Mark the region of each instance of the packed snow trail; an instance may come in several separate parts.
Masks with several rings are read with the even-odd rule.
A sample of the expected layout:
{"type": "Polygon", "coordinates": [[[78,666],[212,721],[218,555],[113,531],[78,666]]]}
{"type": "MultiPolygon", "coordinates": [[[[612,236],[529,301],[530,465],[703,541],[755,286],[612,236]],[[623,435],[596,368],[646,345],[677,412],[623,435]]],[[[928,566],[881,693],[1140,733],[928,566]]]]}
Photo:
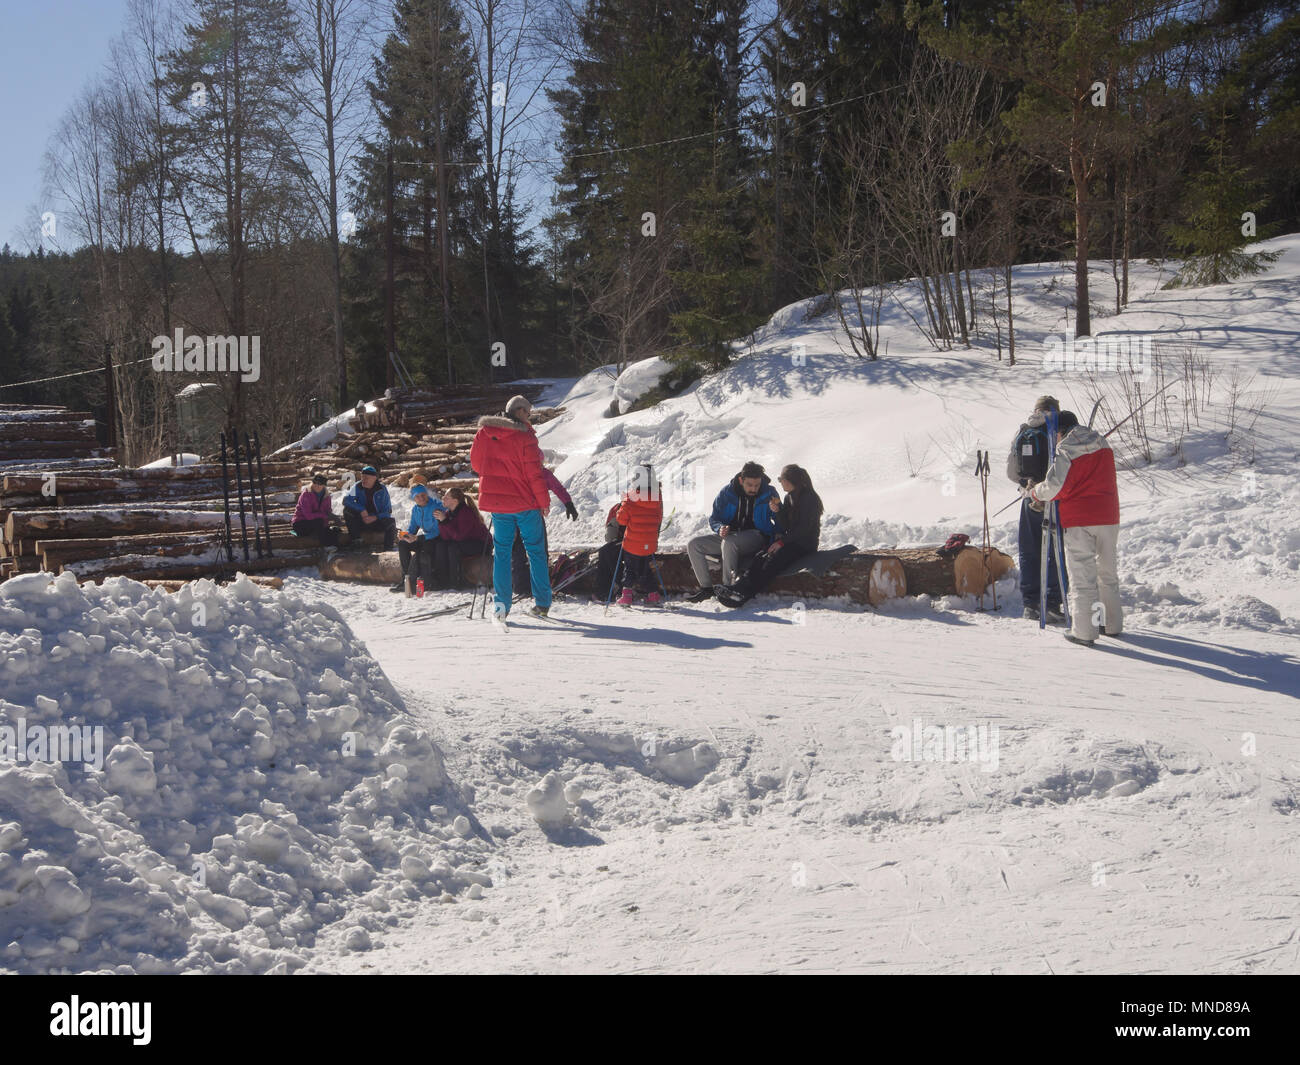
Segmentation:
{"type": "Polygon", "coordinates": [[[370,953],[347,951],[327,929],[309,966],[320,971],[910,971],[925,972],[1296,971],[1295,810],[1300,799],[1300,670],[1293,640],[1261,633],[1165,632],[1137,624],[1123,642],[1085,650],[1018,618],[908,602],[878,614],[762,597],[746,609],[617,610],[558,599],[559,625],[520,616],[509,638],[458,615],[405,626],[396,619],[410,607],[386,591],[304,583],[331,602],[349,601],[354,630],[375,652],[414,715],[448,754],[448,771],[473,792],[475,813],[495,846],[486,900],[452,908],[425,903],[370,953]],[[898,760],[896,726],[910,737],[914,720],[922,726],[996,726],[997,763],[928,761],[923,747],[898,760]],[[575,791],[566,828],[535,824],[525,795],[554,771],[575,791]]]}

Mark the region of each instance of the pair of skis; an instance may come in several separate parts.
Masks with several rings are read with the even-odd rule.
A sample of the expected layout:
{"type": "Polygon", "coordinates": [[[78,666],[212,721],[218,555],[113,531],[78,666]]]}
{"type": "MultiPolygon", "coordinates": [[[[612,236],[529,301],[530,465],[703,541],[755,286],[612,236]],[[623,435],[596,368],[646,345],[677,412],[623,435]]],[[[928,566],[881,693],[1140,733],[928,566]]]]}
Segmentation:
{"type": "MultiPolygon", "coordinates": [[[[1062,609],[1068,626],[1070,622],[1063,557],[1063,546],[1059,520],[1057,500],[1053,499],[1044,503],[1040,565],[1040,630],[1045,629],[1047,624],[1048,602],[1049,557],[1055,547],[1055,561],[1062,601],[1062,609]]],[[[1045,424],[1048,446],[1048,468],[1050,469],[1056,457],[1056,441],[1059,417],[1055,411],[1047,411],[1045,418],[1045,424]]]]}

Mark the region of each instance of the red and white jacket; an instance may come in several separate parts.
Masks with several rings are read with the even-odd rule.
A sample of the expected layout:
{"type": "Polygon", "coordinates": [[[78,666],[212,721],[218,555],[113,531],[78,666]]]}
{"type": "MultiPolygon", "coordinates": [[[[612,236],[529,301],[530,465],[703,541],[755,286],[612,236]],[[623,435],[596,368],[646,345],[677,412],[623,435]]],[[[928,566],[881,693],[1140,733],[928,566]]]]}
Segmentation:
{"type": "Polygon", "coordinates": [[[1113,451],[1100,434],[1088,427],[1079,424],[1058,444],[1055,457],[1042,482],[1033,486],[1031,493],[1034,499],[1044,502],[1054,499],[1058,501],[1060,522],[1063,527],[1070,527],[1118,524],[1120,519],[1118,491],[1113,451]]]}

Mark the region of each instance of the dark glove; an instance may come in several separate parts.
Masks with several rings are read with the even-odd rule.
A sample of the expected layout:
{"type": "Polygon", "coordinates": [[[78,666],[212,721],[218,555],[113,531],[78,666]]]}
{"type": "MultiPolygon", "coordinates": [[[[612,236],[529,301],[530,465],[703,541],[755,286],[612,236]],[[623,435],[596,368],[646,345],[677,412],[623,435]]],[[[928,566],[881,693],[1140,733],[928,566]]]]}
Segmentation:
{"type": "Polygon", "coordinates": [[[578,520],[578,512],[571,500],[565,504],[566,514],[570,520],[578,520]]]}

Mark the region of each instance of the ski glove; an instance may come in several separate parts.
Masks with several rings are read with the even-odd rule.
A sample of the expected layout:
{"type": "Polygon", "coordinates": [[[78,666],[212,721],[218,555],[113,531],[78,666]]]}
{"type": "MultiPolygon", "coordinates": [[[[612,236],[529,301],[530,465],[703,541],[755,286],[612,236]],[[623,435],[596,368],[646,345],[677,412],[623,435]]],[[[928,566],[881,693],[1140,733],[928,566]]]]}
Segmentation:
{"type": "Polygon", "coordinates": [[[565,508],[567,515],[570,520],[578,520],[578,512],[574,504],[571,501],[565,504],[565,508]]]}

